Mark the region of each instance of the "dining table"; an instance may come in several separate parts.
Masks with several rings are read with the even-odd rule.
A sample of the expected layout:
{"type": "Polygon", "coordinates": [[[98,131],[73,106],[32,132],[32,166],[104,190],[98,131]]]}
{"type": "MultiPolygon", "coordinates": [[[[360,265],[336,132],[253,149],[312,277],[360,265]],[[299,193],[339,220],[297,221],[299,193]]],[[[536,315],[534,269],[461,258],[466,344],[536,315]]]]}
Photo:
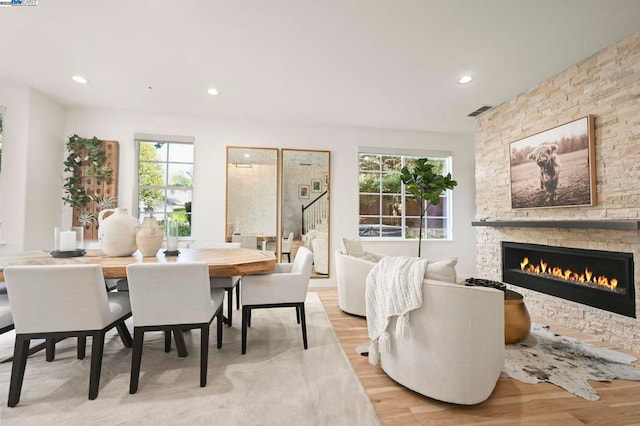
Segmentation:
{"type": "Polygon", "coordinates": [[[4,281],[4,268],[13,265],[30,265],[97,264],[101,266],[105,279],[127,279],[126,268],[129,264],[140,263],[178,263],[203,262],[208,264],[210,277],[241,276],[269,272],[275,268],[276,261],[275,253],[268,251],[240,248],[181,248],[178,255],[165,255],[161,248],[155,256],[143,257],[138,251],[130,256],[122,257],[106,256],[100,249],[87,250],[83,256],[69,257],[53,257],[51,253],[46,251],[28,251],[0,257],[0,281],[4,281]]]}
{"type": "MultiPolygon", "coordinates": [[[[66,257],[55,257],[49,251],[28,251],[0,257],[0,282],[4,282],[4,268],[13,265],[69,265],[96,264],[102,267],[104,279],[127,279],[126,269],[128,265],[138,263],[178,263],[203,262],[208,264],[210,277],[242,276],[272,271],[275,267],[276,262],[275,253],[268,251],[240,248],[181,248],[177,255],[165,255],[162,249],[154,256],[143,257],[139,250],[130,256],[119,257],[107,256],[99,249],[83,250],[84,254],[80,256],[66,257]]],[[[180,356],[186,356],[187,350],[181,333],[176,333],[176,345],[180,356]]],[[[45,348],[46,343],[36,342],[29,350],[29,355],[45,348]]],[[[11,361],[13,357],[0,360],[0,363],[11,361]]]]}

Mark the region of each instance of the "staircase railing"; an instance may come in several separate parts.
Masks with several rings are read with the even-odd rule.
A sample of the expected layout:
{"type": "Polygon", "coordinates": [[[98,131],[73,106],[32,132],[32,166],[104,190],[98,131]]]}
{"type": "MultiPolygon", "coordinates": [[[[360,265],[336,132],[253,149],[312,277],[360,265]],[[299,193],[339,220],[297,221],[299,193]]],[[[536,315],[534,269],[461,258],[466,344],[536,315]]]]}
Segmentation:
{"type": "Polygon", "coordinates": [[[302,212],[301,234],[304,235],[311,229],[315,229],[317,225],[325,222],[328,216],[328,190],[322,193],[308,204],[301,206],[302,212]]]}

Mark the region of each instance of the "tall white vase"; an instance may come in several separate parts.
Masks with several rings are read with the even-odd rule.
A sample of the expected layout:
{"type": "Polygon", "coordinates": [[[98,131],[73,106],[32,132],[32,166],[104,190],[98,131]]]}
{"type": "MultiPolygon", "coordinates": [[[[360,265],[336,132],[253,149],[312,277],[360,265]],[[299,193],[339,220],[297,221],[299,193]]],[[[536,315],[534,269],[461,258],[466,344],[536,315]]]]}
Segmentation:
{"type": "Polygon", "coordinates": [[[164,233],[162,228],[153,217],[145,217],[141,226],[139,226],[136,235],[136,242],[138,249],[144,257],[156,256],[158,251],[162,245],[164,236],[164,233]]]}
{"type": "Polygon", "coordinates": [[[113,209],[106,209],[99,212],[98,219],[98,238],[101,244],[101,250],[108,256],[129,256],[137,250],[136,237],[136,231],[140,224],[136,218],[129,215],[126,208],[117,208],[113,209]],[[114,213],[104,219],[104,215],[109,211],[114,213]]]}

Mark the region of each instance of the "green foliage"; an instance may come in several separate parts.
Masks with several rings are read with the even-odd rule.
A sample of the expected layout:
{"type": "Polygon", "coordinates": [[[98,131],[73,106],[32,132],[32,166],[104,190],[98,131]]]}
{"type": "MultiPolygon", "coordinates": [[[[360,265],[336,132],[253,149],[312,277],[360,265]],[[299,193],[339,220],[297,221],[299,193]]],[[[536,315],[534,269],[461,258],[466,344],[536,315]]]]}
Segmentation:
{"type": "Polygon", "coordinates": [[[185,203],[185,210],[187,214],[187,220],[190,226],[191,224],[191,217],[192,202],[190,201],[185,203]]]}
{"type": "MultiPolygon", "coordinates": [[[[156,153],[153,145],[144,143],[140,143],[139,172],[139,186],[164,186],[162,168],[160,164],[152,161],[156,161],[156,153]]],[[[147,209],[151,209],[160,203],[164,198],[163,191],[158,189],[141,189],[139,192],[139,197],[147,209]]]]}
{"type": "Polygon", "coordinates": [[[409,165],[402,168],[400,177],[405,186],[406,191],[414,196],[420,207],[420,224],[418,252],[418,258],[421,254],[421,242],[423,231],[425,213],[429,205],[436,205],[440,204],[440,196],[447,189],[452,190],[458,183],[451,178],[450,172],[446,176],[442,174],[442,165],[438,162],[434,162],[426,158],[418,158],[409,165]]]}
{"type": "Polygon", "coordinates": [[[94,137],[90,139],[82,138],[75,134],[70,136],[66,144],[68,155],[63,163],[65,172],[69,173],[65,179],[64,188],[66,195],[63,199],[64,203],[74,206],[80,207],[85,206],[88,202],[92,200],[95,194],[88,194],[83,186],[82,179],[82,169],[85,168],[86,175],[109,181],[112,175],[112,169],[106,166],[106,156],[101,141],[94,137]]]}
{"type": "Polygon", "coordinates": [[[189,188],[192,187],[192,179],[188,177],[181,175],[174,175],[173,177],[172,175],[172,180],[171,184],[174,186],[185,187],[189,188]]]}

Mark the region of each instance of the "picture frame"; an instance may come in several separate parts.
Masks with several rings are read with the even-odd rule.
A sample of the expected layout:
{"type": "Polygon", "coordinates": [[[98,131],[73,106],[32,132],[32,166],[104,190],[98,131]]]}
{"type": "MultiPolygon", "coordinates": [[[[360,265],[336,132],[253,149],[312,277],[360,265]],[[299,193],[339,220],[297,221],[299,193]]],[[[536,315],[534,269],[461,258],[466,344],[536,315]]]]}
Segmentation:
{"type": "Polygon", "coordinates": [[[308,199],[309,197],[309,185],[299,185],[298,197],[301,199],[308,199]]]}
{"type": "Polygon", "coordinates": [[[581,206],[593,206],[596,202],[594,151],[594,117],[589,115],[512,142],[509,147],[510,159],[510,183],[511,209],[518,209],[581,206]]]}
{"type": "Polygon", "coordinates": [[[322,192],[322,183],[320,179],[312,179],[311,182],[311,192],[317,193],[322,192]]]}

